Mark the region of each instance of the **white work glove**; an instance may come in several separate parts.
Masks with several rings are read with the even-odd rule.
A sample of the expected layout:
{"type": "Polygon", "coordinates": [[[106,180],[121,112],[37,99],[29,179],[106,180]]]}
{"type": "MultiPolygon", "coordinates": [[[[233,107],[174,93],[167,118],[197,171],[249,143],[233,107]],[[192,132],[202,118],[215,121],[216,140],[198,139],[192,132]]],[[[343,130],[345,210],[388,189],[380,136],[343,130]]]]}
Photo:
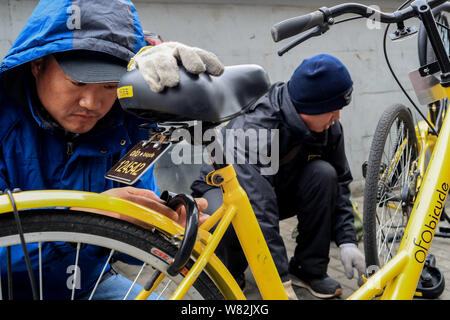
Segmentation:
{"type": "Polygon", "coordinates": [[[353,268],[356,268],[358,273],[358,279],[359,283],[362,279],[362,276],[365,272],[365,260],[364,256],[358,248],[356,244],[352,243],[344,243],[339,246],[339,253],[341,261],[344,267],[345,274],[348,279],[352,279],[354,273],[353,268]]]}
{"type": "Polygon", "coordinates": [[[220,61],[215,54],[196,47],[190,47],[177,42],[165,42],[153,47],[143,47],[131,60],[128,67],[128,71],[138,69],[153,92],[160,92],[166,87],[175,87],[179,82],[180,77],[179,72],[178,59],[188,72],[195,74],[206,72],[214,76],[220,76],[224,71],[224,66],[220,61]]]}

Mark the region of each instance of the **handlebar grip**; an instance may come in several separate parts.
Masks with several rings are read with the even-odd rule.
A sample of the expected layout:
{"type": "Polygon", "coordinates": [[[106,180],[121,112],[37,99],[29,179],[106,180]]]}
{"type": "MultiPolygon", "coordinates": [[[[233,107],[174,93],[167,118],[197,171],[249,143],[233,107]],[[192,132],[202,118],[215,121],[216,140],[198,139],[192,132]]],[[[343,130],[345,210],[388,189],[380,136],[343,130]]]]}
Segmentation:
{"type": "Polygon", "coordinates": [[[316,11],[305,15],[292,18],[282,21],[276,24],[271,28],[271,32],[273,40],[277,42],[308,30],[316,26],[321,25],[324,21],[324,13],[318,10],[316,11]]]}

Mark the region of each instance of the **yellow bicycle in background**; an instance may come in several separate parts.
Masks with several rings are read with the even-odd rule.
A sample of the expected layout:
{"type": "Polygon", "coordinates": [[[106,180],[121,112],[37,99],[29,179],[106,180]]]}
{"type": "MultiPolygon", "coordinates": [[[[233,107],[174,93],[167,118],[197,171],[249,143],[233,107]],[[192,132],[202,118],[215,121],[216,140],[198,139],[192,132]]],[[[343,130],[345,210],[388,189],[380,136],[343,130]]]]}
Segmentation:
{"type": "MultiPolygon", "coordinates": [[[[76,267],[78,254],[88,244],[104,247],[109,253],[105,266],[120,253],[136,259],[136,276],[133,281],[145,287],[136,299],[245,299],[245,295],[226,268],[214,254],[215,250],[225,231],[231,224],[235,230],[263,299],[288,299],[245,191],[239,186],[233,166],[216,159],[213,163],[214,171],[207,176],[207,182],[223,190],[223,205],[203,224],[198,227],[198,208],[191,197],[163,192],[162,196],[172,208],[185,204],[187,211],[187,223],[185,228],[157,212],[118,198],[86,192],[55,190],[33,191],[8,191],[0,197],[0,247],[23,246],[26,260],[39,259],[39,270],[31,270],[29,261],[25,261],[35,299],[45,298],[44,286],[47,279],[42,276],[41,249],[48,241],[69,242],[73,249],[74,263],[76,267]],[[30,257],[31,246],[37,255],[30,257]],[[90,211],[100,209],[103,214],[90,211]]],[[[142,152],[137,152],[112,169],[110,176],[122,181],[132,180],[146,169],[138,155],[161,153],[170,144],[179,142],[173,136],[181,130],[194,131],[198,124],[190,120],[201,121],[203,129],[212,128],[245,112],[269,87],[268,77],[262,68],[252,65],[227,67],[223,76],[214,79],[204,75],[194,76],[181,71],[181,85],[162,94],[151,93],[137,70],[126,74],[119,85],[118,94],[122,108],[160,126],[147,128],[151,133],[150,138],[137,146],[142,152]]],[[[450,119],[443,116],[443,123],[413,207],[398,252],[358,290],[349,299],[370,299],[381,295],[381,299],[412,299],[424,262],[436,230],[434,222],[441,214],[440,206],[446,199],[450,186],[450,119]]],[[[290,44],[290,48],[313,36],[318,36],[328,30],[336,17],[349,13],[368,18],[376,16],[384,23],[396,23],[401,27],[404,21],[418,16],[422,20],[437,58],[436,64],[441,74],[441,84],[447,97],[450,93],[450,63],[437,30],[431,9],[446,2],[441,0],[417,0],[408,7],[391,14],[376,11],[363,5],[353,3],[324,8],[307,15],[286,20],[273,27],[272,34],[275,42],[306,31],[304,36],[290,44]]],[[[76,298],[75,278],[71,296],[76,298]]],[[[103,271],[97,276],[100,282],[103,271]]],[[[15,270],[8,270],[9,276],[15,270]]]]}
{"type": "MultiPolygon", "coordinates": [[[[368,159],[363,165],[363,175],[365,179],[364,198],[364,244],[366,263],[374,271],[389,261],[397,253],[407,225],[417,195],[422,185],[427,166],[448,109],[448,98],[438,79],[433,75],[438,69],[433,70],[428,66],[437,60],[422,23],[418,37],[418,54],[421,67],[408,75],[416,91],[421,105],[426,105],[427,117],[416,107],[422,119],[414,121],[414,113],[402,104],[392,105],[384,111],[377,125],[372,142],[368,159]]],[[[435,266],[434,255],[428,255],[426,262],[427,267],[421,277],[416,295],[432,298],[439,296],[446,284],[443,275],[435,266]]],[[[450,11],[450,3],[445,3],[432,11],[447,54],[450,52],[449,44],[448,15],[450,11]]],[[[436,226],[435,236],[450,238],[449,228],[445,226],[436,226]]],[[[450,221],[443,207],[438,221],[450,221]]],[[[413,104],[414,103],[404,89],[397,77],[393,74],[400,87],[413,104]]],[[[385,50],[385,58],[390,67],[389,59],[385,50]]],[[[385,42],[388,28],[383,36],[385,42]]]]}
{"type": "Polygon", "coordinates": [[[383,114],[376,132],[365,174],[366,182],[364,216],[366,261],[370,265],[383,267],[369,277],[366,283],[348,298],[351,299],[411,299],[415,294],[417,285],[442,213],[449,189],[450,177],[449,155],[450,120],[446,116],[446,104],[441,102],[438,109],[434,101],[449,97],[450,75],[450,61],[439,31],[432,9],[443,10],[447,5],[446,1],[424,1],[418,0],[405,7],[409,0],[394,14],[386,14],[365,6],[353,3],[343,4],[330,8],[322,8],[310,14],[282,22],[273,29],[273,36],[277,41],[311,29],[298,39],[293,41],[280,51],[280,55],[307,39],[322,34],[328,30],[330,25],[335,23],[334,18],[343,14],[350,13],[371,19],[377,18],[378,22],[397,25],[397,31],[391,36],[394,40],[409,36],[415,32],[412,28],[405,26],[405,21],[414,17],[420,18],[428,36],[430,49],[437,61],[424,65],[410,76],[419,99],[428,100],[425,104],[434,103],[429,109],[431,122],[426,118],[415,127],[410,110],[402,105],[394,105],[383,114]],[[427,152],[431,153],[431,157],[427,165],[427,152]],[[438,81],[432,76],[438,72],[438,81]],[[400,245],[394,247],[398,240],[400,245]]]}

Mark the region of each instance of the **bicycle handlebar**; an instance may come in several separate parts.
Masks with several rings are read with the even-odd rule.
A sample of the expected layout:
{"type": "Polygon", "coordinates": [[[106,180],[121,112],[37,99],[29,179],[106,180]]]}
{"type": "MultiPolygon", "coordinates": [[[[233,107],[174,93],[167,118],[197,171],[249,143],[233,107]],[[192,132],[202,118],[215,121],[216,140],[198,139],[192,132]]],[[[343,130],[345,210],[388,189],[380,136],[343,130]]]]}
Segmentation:
{"type": "Polygon", "coordinates": [[[277,42],[308,30],[316,26],[320,26],[324,21],[324,15],[320,10],[305,15],[291,18],[276,24],[272,27],[271,32],[273,40],[277,42]]]}
{"type": "MultiPolygon", "coordinates": [[[[325,23],[330,24],[334,23],[332,19],[345,14],[356,14],[362,17],[368,18],[375,16],[381,23],[398,23],[416,16],[418,16],[412,5],[404,9],[389,13],[382,12],[365,5],[357,3],[345,3],[328,8],[324,6],[318,10],[308,14],[288,19],[274,25],[271,30],[272,37],[275,42],[278,42],[285,39],[304,32],[315,27],[323,25],[325,23]]],[[[446,2],[446,0],[429,0],[428,5],[431,9],[446,2]]]]}

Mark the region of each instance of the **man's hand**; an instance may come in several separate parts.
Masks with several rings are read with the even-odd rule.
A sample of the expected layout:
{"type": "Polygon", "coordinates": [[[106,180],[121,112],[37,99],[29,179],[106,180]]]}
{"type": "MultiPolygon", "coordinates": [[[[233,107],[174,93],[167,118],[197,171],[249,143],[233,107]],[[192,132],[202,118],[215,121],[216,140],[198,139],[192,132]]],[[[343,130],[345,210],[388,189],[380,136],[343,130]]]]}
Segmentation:
{"type": "MultiPolygon", "coordinates": [[[[185,228],[186,220],[186,211],[183,205],[175,211],[165,205],[165,201],[161,199],[152,191],[145,189],[130,187],[123,187],[121,188],[116,188],[108,190],[102,193],[107,195],[114,196],[142,205],[158,212],[173,220],[185,228]]],[[[199,212],[199,224],[201,225],[210,216],[201,212],[207,209],[207,199],[199,198],[194,199],[196,200],[199,212]]]]}
{"type": "MultiPolygon", "coordinates": [[[[200,225],[206,221],[210,216],[206,214],[202,213],[202,211],[207,209],[208,205],[208,203],[206,199],[202,198],[195,198],[199,212],[199,225],[200,225]]],[[[174,220],[182,226],[185,227],[186,223],[186,210],[184,206],[180,206],[176,211],[178,215],[178,220],[174,220]]]]}
{"type": "Polygon", "coordinates": [[[357,245],[353,243],[344,243],[339,246],[340,259],[344,267],[345,274],[348,279],[353,279],[353,268],[356,268],[358,272],[358,280],[365,272],[365,259],[363,255],[357,247],[357,245]]]}
{"type": "Polygon", "coordinates": [[[132,59],[128,67],[128,71],[138,69],[153,92],[160,92],[166,87],[173,87],[177,85],[180,79],[178,61],[179,60],[188,72],[196,74],[206,72],[212,75],[217,76],[221,75],[224,71],[224,67],[215,54],[196,47],[190,47],[177,42],[165,42],[153,47],[145,47],[138,52],[132,59]]]}
{"type": "MultiPolygon", "coordinates": [[[[120,188],[115,188],[102,192],[102,194],[113,196],[130,201],[156,211],[173,220],[185,228],[186,220],[186,211],[184,206],[180,207],[175,211],[165,205],[165,201],[161,199],[152,191],[145,189],[130,187],[124,187],[120,188]]],[[[208,204],[206,200],[207,199],[199,198],[194,199],[196,200],[199,212],[199,226],[209,218],[209,215],[202,213],[201,211],[206,210],[208,204]]],[[[92,209],[91,211],[121,219],[137,224],[142,225],[139,221],[116,213],[92,209]]],[[[86,208],[71,208],[77,210],[88,211],[86,208]]]]}

